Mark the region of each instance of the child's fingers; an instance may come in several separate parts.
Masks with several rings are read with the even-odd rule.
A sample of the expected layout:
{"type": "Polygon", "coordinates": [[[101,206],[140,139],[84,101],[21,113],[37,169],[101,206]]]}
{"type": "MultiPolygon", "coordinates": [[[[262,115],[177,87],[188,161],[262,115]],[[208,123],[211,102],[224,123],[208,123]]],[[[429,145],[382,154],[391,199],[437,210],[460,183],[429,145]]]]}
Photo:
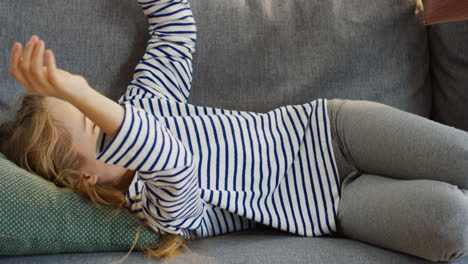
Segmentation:
{"type": "Polygon", "coordinates": [[[49,81],[52,83],[55,83],[57,75],[57,71],[55,57],[52,51],[53,50],[48,49],[45,53],[47,70],[48,72],[49,81]]]}
{"type": "Polygon", "coordinates": [[[14,75],[15,67],[16,64],[14,63],[16,62],[18,57],[20,57],[17,54],[18,46],[16,41],[12,48],[10,59],[10,72],[13,76],[14,75]]]}
{"type": "Polygon", "coordinates": [[[31,59],[31,74],[32,76],[35,80],[37,82],[42,86],[48,85],[47,81],[46,81],[42,67],[44,63],[43,59],[44,53],[44,41],[40,40],[36,43],[36,44],[33,51],[31,59]]]}
{"type": "Polygon", "coordinates": [[[12,52],[10,59],[10,72],[14,77],[17,73],[17,68],[18,62],[20,58],[21,50],[21,44],[17,45],[17,43],[16,43],[13,45],[12,52]]]}
{"type": "Polygon", "coordinates": [[[20,43],[15,43],[15,44],[12,51],[11,62],[11,73],[16,79],[18,81],[24,86],[28,85],[20,69],[19,65],[21,57],[22,51],[22,44],[20,43]]]}
{"type": "Polygon", "coordinates": [[[28,43],[26,44],[25,49],[23,56],[23,59],[21,64],[23,73],[25,74],[24,76],[27,80],[29,76],[28,76],[30,72],[30,62],[32,50],[34,46],[34,44],[37,39],[38,38],[34,35],[33,35],[28,43]]]}

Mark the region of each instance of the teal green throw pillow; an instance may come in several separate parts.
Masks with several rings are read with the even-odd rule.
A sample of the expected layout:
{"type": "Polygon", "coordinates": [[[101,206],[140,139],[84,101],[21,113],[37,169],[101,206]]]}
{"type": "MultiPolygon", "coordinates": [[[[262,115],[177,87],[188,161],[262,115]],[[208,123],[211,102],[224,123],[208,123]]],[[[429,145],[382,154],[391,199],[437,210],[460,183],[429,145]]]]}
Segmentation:
{"type": "MultiPolygon", "coordinates": [[[[120,213],[116,215],[110,212],[117,209],[102,205],[103,210],[96,208],[91,201],[68,189],[61,189],[45,179],[36,176],[21,168],[0,153],[0,255],[29,255],[83,252],[128,251],[132,246],[141,221],[129,212],[126,208],[122,208],[120,213]]],[[[159,235],[142,224],[139,240],[132,251],[140,251],[140,246],[159,245],[159,235]]]]}

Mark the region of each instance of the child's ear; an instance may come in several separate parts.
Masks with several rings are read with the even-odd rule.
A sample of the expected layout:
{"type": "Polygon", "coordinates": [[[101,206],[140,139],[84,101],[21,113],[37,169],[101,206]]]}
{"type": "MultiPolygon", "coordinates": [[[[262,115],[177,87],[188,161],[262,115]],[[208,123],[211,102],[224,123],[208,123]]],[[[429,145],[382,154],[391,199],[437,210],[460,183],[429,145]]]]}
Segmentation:
{"type": "Polygon", "coordinates": [[[97,177],[98,176],[87,173],[83,173],[83,175],[84,179],[91,183],[92,185],[96,185],[97,181],[97,177]]]}

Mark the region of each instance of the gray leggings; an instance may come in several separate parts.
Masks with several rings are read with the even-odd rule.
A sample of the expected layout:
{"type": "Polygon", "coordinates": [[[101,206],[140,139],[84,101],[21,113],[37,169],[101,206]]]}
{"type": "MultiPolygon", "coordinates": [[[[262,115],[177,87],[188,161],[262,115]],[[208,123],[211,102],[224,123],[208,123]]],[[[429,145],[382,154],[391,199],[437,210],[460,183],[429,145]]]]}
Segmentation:
{"type": "Polygon", "coordinates": [[[364,242],[416,256],[432,261],[454,261],[468,254],[468,133],[463,131],[387,105],[370,101],[356,100],[328,99],[328,111],[332,135],[332,143],[341,183],[341,198],[337,214],[337,235],[359,240],[364,242]]]}

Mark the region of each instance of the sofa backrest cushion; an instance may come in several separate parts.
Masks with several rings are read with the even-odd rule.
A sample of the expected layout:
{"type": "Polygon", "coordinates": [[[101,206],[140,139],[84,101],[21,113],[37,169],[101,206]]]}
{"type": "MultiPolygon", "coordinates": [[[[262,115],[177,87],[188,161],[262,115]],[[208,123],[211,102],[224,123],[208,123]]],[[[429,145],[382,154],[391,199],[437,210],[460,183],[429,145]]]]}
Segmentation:
{"type": "MultiPolygon", "coordinates": [[[[431,97],[430,83],[428,76],[429,60],[427,44],[426,27],[417,23],[414,1],[400,0],[355,0],[351,1],[333,0],[271,0],[267,1],[223,0],[189,1],[197,24],[197,44],[193,62],[193,82],[189,103],[229,109],[265,112],[283,105],[304,103],[319,98],[338,98],[376,100],[424,116],[429,116],[431,97]]],[[[0,53],[6,62],[14,41],[26,42],[32,34],[38,34],[56,54],[58,67],[86,77],[91,86],[115,100],[122,95],[131,79],[134,68],[143,55],[149,38],[147,21],[136,1],[92,0],[73,1],[49,0],[28,1],[19,0],[0,2],[0,16],[3,25],[0,45],[7,48],[0,53]]],[[[0,106],[4,109],[25,89],[10,76],[8,67],[1,67],[0,72],[0,106]]]]}
{"type": "Polygon", "coordinates": [[[189,102],[194,104],[263,112],[288,104],[299,104],[319,98],[337,98],[373,100],[428,117],[431,106],[431,92],[426,27],[418,23],[418,18],[415,14],[416,1],[358,0],[349,1],[337,0],[276,0],[264,1],[226,0],[192,1],[192,7],[198,28],[197,55],[195,55],[193,89],[189,102]]]}

